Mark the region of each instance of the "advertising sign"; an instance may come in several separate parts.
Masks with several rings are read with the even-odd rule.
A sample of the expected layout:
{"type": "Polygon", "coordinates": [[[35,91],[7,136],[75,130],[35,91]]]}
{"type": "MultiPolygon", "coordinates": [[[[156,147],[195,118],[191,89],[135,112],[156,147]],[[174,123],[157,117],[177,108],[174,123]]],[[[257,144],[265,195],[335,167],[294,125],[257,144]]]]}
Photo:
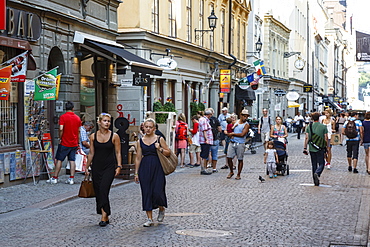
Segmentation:
{"type": "Polygon", "coordinates": [[[11,78],[11,82],[25,82],[27,69],[27,61],[28,51],[25,52],[9,60],[4,63],[6,65],[12,65],[12,66],[11,73],[12,71],[11,78]]]}
{"type": "Polygon", "coordinates": [[[0,69],[0,100],[9,100],[10,90],[10,80],[12,67],[11,65],[0,69]]]}
{"type": "Polygon", "coordinates": [[[3,0],[1,1],[0,2],[0,30],[5,30],[6,28],[6,2],[7,1],[3,0]]]}
{"type": "Polygon", "coordinates": [[[231,85],[231,70],[220,70],[220,92],[223,93],[230,93],[231,85]]]}
{"type": "Polygon", "coordinates": [[[35,101],[44,100],[56,100],[57,94],[57,67],[53,69],[38,77],[34,79],[35,85],[35,92],[34,99],[35,101]]]}
{"type": "Polygon", "coordinates": [[[177,66],[177,62],[174,60],[170,58],[162,58],[157,61],[157,65],[165,70],[172,70],[176,68],[177,66]]]}
{"type": "Polygon", "coordinates": [[[370,34],[368,34],[356,31],[356,61],[370,61],[370,34]]]}
{"type": "Polygon", "coordinates": [[[133,84],[131,85],[136,86],[149,86],[150,84],[149,85],[150,80],[150,76],[145,74],[141,74],[135,73],[133,76],[133,84]]]}

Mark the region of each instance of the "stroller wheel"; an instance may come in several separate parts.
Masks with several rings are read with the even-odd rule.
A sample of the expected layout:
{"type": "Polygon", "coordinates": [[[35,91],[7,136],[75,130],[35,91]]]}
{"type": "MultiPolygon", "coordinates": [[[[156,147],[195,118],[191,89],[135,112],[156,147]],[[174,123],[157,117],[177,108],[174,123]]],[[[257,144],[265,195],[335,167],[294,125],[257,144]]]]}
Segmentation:
{"type": "Polygon", "coordinates": [[[266,169],[266,175],[269,175],[269,172],[267,168],[266,169]]]}
{"type": "Polygon", "coordinates": [[[286,166],[287,175],[289,175],[289,165],[286,166]]]}
{"type": "Polygon", "coordinates": [[[256,154],[256,150],[251,150],[252,155],[253,154],[256,154]]]}

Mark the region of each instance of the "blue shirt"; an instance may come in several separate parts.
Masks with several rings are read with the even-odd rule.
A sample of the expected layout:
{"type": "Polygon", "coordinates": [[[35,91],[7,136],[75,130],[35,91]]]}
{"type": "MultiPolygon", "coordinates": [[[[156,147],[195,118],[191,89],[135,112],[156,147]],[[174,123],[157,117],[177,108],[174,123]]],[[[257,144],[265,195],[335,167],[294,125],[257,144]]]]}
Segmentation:
{"type": "Polygon", "coordinates": [[[80,128],[80,147],[84,152],[87,155],[89,153],[89,149],[82,145],[82,142],[85,141],[89,143],[89,140],[86,129],[82,126],[80,128]]]}
{"type": "Polygon", "coordinates": [[[222,130],[226,130],[227,124],[227,123],[226,119],[231,116],[228,112],[226,115],[225,115],[221,113],[218,118],[219,121],[221,126],[222,130]]]}
{"type": "MultiPolygon", "coordinates": [[[[238,123],[238,125],[234,128],[233,132],[237,134],[242,133],[244,128],[247,123],[248,125],[248,122],[246,122],[242,124],[238,123]]],[[[233,136],[231,140],[231,142],[241,143],[239,144],[245,143],[245,138],[246,140],[245,136],[241,137],[239,137],[233,136]]]]}
{"type": "Polygon", "coordinates": [[[356,138],[351,139],[347,138],[347,140],[352,141],[360,141],[360,128],[362,125],[362,123],[359,119],[358,121],[355,117],[351,117],[344,123],[343,128],[344,129],[345,129],[349,119],[349,121],[355,121],[356,127],[356,129],[358,133],[356,138]]]}

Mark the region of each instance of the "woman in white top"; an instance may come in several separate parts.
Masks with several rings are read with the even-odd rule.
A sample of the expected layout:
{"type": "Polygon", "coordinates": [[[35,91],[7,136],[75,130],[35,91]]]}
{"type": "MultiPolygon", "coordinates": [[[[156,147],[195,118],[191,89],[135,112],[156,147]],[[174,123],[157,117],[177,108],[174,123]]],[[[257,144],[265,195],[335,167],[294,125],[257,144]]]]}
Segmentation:
{"type": "MultiPolygon", "coordinates": [[[[328,130],[328,141],[330,144],[330,140],[331,136],[335,131],[335,122],[332,118],[332,110],[329,108],[328,108],[324,111],[325,117],[322,121],[322,124],[326,125],[328,130]]],[[[331,150],[332,144],[328,145],[326,156],[326,161],[325,166],[329,169],[331,168],[331,164],[330,163],[332,158],[332,154],[331,150]]]]}

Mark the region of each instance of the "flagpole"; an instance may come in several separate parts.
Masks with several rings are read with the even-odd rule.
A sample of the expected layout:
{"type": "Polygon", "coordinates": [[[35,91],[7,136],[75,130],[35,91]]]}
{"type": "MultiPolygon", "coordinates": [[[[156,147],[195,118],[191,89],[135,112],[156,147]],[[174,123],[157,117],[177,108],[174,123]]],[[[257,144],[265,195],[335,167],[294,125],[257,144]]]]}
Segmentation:
{"type": "Polygon", "coordinates": [[[47,71],[40,75],[32,79],[33,80],[34,80],[40,77],[53,70],[59,68],[59,66],[56,66],[56,67],[48,71],[47,71]]]}

